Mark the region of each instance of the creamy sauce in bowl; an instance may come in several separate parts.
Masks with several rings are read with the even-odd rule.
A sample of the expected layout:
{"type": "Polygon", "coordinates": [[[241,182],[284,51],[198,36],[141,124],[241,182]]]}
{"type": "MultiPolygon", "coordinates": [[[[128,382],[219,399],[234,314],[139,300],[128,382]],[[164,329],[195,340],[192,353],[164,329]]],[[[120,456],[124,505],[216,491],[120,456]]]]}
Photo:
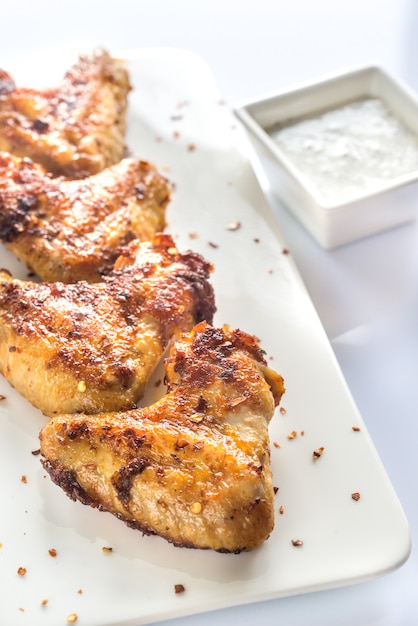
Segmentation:
{"type": "Polygon", "coordinates": [[[274,126],[268,130],[270,136],[297,170],[327,202],[343,202],[345,198],[371,192],[376,192],[389,182],[418,170],[418,136],[390,111],[386,105],[378,98],[364,98],[324,112],[315,116],[274,126]]]}

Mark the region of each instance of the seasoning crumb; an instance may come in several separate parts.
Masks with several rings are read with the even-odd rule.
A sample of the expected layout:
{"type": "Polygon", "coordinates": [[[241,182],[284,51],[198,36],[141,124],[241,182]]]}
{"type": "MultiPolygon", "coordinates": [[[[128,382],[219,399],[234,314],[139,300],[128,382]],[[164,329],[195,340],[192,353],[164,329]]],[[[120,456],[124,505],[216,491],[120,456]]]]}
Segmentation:
{"type": "Polygon", "coordinates": [[[231,408],[233,408],[241,404],[247,400],[247,397],[245,396],[240,396],[236,398],[229,403],[231,408]]]}
{"type": "Polygon", "coordinates": [[[204,418],[203,414],[197,413],[195,413],[191,415],[189,419],[194,423],[200,423],[202,422],[204,418]]]}
{"type": "Polygon", "coordinates": [[[188,233],[190,234],[188,235],[190,239],[195,239],[199,238],[199,234],[196,232],[190,232],[192,233],[188,233]]]}
{"type": "Polygon", "coordinates": [[[295,430],[291,431],[287,436],[287,438],[291,440],[292,439],[296,438],[297,436],[297,431],[295,430]]]}
{"type": "Polygon", "coordinates": [[[78,619],[78,617],[76,613],[72,613],[67,616],[67,622],[70,623],[75,623],[78,619]]]}
{"type": "Polygon", "coordinates": [[[274,447],[279,448],[281,447],[280,444],[276,441],[273,442],[274,447]]]}
{"type": "Polygon", "coordinates": [[[312,455],[314,460],[315,460],[319,459],[322,455],[324,451],[324,447],[320,447],[313,451],[312,455]]]}
{"type": "Polygon", "coordinates": [[[305,431],[303,430],[300,431],[301,436],[304,436],[305,435],[305,431]]]}
{"type": "Polygon", "coordinates": [[[0,550],[3,546],[3,544],[1,541],[0,544],[0,550]]]}
{"type": "Polygon", "coordinates": [[[300,539],[292,539],[292,545],[296,547],[301,547],[303,545],[303,541],[300,539]]]}
{"type": "Polygon", "coordinates": [[[36,449],[38,450],[34,450],[30,453],[35,456],[41,455],[40,454],[40,449],[36,449]]]}
{"type": "Polygon", "coordinates": [[[185,592],[185,588],[183,584],[176,584],[175,583],[174,588],[176,594],[180,594],[185,592]]]}
{"type": "Polygon", "coordinates": [[[280,410],[280,414],[285,415],[287,411],[286,410],[284,407],[280,407],[279,412],[280,410]]]}
{"type": "Polygon", "coordinates": [[[48,601],[48,599],[42,599],[40,604],[42,605],[40,606],[44,606],[47,605],[48,601]]]}
{"type": "Polygon", "coordinates": [[[209,241],[208,244],[211,247],[215,249],[220,247],[219,246],[219,245],[209,241]]]}
{"type": "Polygon", "coordinates": [[[49,553],[51,557],[55,558],[57,555],[57,550],[54,548],[52,548],[48,550],[49,553]]]}
{"type": "Polygon", "coordinates": [[[191,512],[194,514],[200,514],[202,510],[202,504],[199,502],[194,502],[191,506],[191,512]]]}
{"type": "Polygon", "coordinates": [[[280,489],[276,486],[273,487],[274,495],[276,495],[279,490],[280,489]]]}
{"type": "Polygon", "coordinates": [[[360,431],[360,427],[356,426],[353,426],[352,429],[354,432],[358,432],[360,431]]]}
{"type": "Polygon", "coordinates": [[[1,394],[0,395],[0,401],[6,399],[6,396],[5,396],[1,394]]]}
{"type": "Polygon", "coordinates": [[[178,131],[174,131],[173,133],[173,137],[176,139],[178,139],[180,137],[180,133],[178,131]]]}
{"type": "Polygon", "coordinates": [[[259,238],[255,238],[252,240],[256,243],[260,243],[260,239],[259,238]]]}
{"type": "Polygon", "coordinates": [[[270,268],[268,271],[269,274],[272,274],[273,273],[273,269],[270,268]]]}
{"type": "Polygon", "coordinates": [[[279,508],[279,512],[281,516],[282,515],[284,514],[284,508],[282,504],[279,508]]]}
{"type": "Polygon", "coordinates": [[[85,392],[87,388],[86,383],[84,380],[82,380],[78,382],[77,389],[79,392],[83,393],[85,392]]]}
{"type": "Polygon", "coordinates": [[[162,137],[159,136],[155,138],[155,141],[158,142],[162,142],[162,137]]]}
{"type": "Polygon", "coordinates": [[[26,475],[22,475],[21,478],[21,482],[25,484],[27,483],[27,479],[26,475]]]}
{"type": "Polygon", "coordinates": [[[102,552],[106,553],[110,553],[113,552],[113,548],[112,547],[108,547],[104,546],[102,548],[102,552]]]}
{"type": "Polygon", "coordinates": [[[81,595],[82,593],[83,595],[83,591],[81,588],[77,590],[77,593],[81,595]]]}
{"type": "Polygon", "coordinates": [[[235,231],[239,229],[241,226],[241,222],[237,221],[233,222],[232,222],[227,225],[227,230],[231,231],[235,231]]]}
{"type": "Polygon", "coordinates": [[[360,494],[359,492],[355,492],[351,494],[352,499],[356,501],[358,501],[360,498],[360,494]]]}
{"type": "Polygon", "coordinates": [[[289,254],[289,250],[286,248],[285,247],[282,251],[283,256],[284,255],[288,255],[289,254]]]}
{"type": "Polygon", "coordinates": [[[21,576],[25,576],[27,572],[27,569],[24,567],[19,567],[17,571],[18,575],[21,576]]]}
{"type": "Polygon", "coordinates": [[[183,115],[178,114],[176,115],[172,115],[170,119],[173,121],[179,121],[183,119],[183,115]]]}
{"type": "Polygon", "coordinates": [[[191,152],[191,151],[195,151],[196,149],[196,148],[195,144],[191,144],[193,143],[189,144],[187,149],[191,152]]]}
{"type": "Polygon", "coordinates": [[[162,380],[161,379],[157,379],[159,380],[155,381],[154,385],[157,389],[162,383],[162,380]]]}

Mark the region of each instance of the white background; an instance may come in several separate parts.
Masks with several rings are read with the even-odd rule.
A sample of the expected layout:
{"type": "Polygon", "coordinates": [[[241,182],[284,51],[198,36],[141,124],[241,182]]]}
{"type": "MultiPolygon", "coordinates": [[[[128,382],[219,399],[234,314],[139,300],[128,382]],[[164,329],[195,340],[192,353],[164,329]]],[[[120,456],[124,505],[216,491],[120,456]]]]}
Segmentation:
{"type": "MultiPolygon", "coordinates": [[[[413,0],[333,0],[220,1],[120,0],[116,2],[78,0],[58,2],[20,0],[14,3],[1,0],[0,5],[0,63],[6,70],[8,57],[29,55],[31,50],[72,46],[78,51],[87,51],[93,46],[104,46],[108,49],[160,46],[175,46],[195,52],[207,61],[227,102],[231,106],[244,99],[349,65],[378,62],[418,90],[418,3],[413,0]]],[[[359,408],[408,518],[414,543],[418,536],[418,511],[416,482],[418,475],[417,443],[418,439],[418,229],[416,223],[325,253],[286,212],[274,196],[268,196],[359,408]]],[[[345,588],[261,603],[167,622],[173,625],[254,624],[296,626],[413,626],[418,623],[418,559],[413,545],[412,556],[401,569],[382,578],[345,588]]]]}

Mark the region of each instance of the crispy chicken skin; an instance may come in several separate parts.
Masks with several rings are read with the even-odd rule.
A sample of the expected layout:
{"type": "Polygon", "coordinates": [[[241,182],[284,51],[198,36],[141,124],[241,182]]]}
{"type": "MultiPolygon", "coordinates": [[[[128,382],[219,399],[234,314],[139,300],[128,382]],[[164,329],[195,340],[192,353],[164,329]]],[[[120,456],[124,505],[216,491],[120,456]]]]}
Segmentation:
{"type": "Polygon", "coordinates": [[[21,157],[29,157],[40,163],[54,175],[63,175],[72,178],[80,178],[96,173],[120,160],[124,156],[125,144],[127,97],[131,88],[127,70],[123,61],[112,58],[105,50],[98,50],[89,55],[82,56],[67,72],[59,86],[41,91],[17,86],[12,78],[5,70],[0,70],[0,150],[12,153],[21,157]]]}
{"type": "Polygon", "coordinates": [[[177,335],[192,328],[196,322],[205,319],[211,321],[215,308],[213,290],[208,280],[212,266],[194,252],[179,254],[170,235],[159,234],[150,242],[132,241],[121,253],[111,274],[99,283],[78,282],[73,284],[28,282],[14,279],[6,272],[0,273],[0,371],[17,390],[45,414],[83,412],[90,413],[131,409],[143,394],[146,383],[166,348],[177,335]]]}
{"type": "Polygon", "coordinates": [[[62,177],[53,178],[41,167],[29,159],[23,159],[4,153],[0,153],[0,241],[42,279],[48,281],[74,282],[78,280],[98,281],[111,270],[118,255],[118,247],[135,238],[145,241],[151,240],[155,233],[163,230],[165,226],[165,210],[171,196],[171,185],[151,164],[138,159],[125,159],[99,173],[81,180],[69,180],[62,177]]]}
{"type": "Polygon", "coordinates": [[[129,525],[148,534],[158,534],[177,546],[212,549],[223,552],[239,552],[253,549],[267,539],[274,526],[274,493],[270,463],[268,424],[284,391],[283,378],[268,367],[256,339],[239,330],[216,328],[202,322],[175,344],[166,362],[167,394],[151,406],[126,412],[104,413],[92,416],[80,414],[54,416],[40,432],[42,462],[51,477],[72,499],[112,513],[129,525]]]}

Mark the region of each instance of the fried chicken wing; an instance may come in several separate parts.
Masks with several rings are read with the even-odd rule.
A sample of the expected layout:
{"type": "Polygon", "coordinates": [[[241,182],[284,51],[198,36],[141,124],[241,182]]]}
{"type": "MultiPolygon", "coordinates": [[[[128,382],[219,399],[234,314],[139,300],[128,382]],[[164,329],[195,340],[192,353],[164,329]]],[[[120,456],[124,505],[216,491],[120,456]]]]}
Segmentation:
{"type": "Polygon", "coordinates": [[[177,546],[211,549],[224,552],[237,552],[253,549],[267,539],[274,526],[273,486],[270,459],[268,424],[284,391],[283,378],[268,367],[256,339],[239,330],[215,328],[203,322],[175,344],[166,363],[167,394],[151,406],[126,412],[106,413],[95,415],[63,415],[54,417],[43,428],[40,435],[43,464],[55,482],[73,499],[112,513],[129,525],[149,534],[158,534],[177,546]]]}
{"type": "Polygon", "coordinates": [[[111,57],[107,51],[97,50],[91,54],[82,56],[67,72],[58,87],[41,90],[17,87],[12,77],[5,70],[0,70],[0,150],[10,152],[21,157],[30,157],[55,175],[62,175],[74,178],[80,178],[96,173],[120,160],[124,156],[126,121],[127,97],[131,88],[128,73],[123,61],[111,57]]]}
{"type": "Polygon", "coordinates": [[[62,177],[53,178],[40,166],[27,159],[21,159],[5,153],[0,153],[0,241],[45,281],[74,282],[78,280],[98,281],[111,270],[118,255],[118,247],[135,238],[145,241],[151,240],[155,233],[165,229],[165,210],[170,198],[171,186],[152,164],[136,159],[125,159],[95,175],[79,180],[69,180],[62,177]]]}
{"type": "Polygon", "coordinates": [[[4,271],[0,275],[0,371],[17,390],[45,414],[83,412],[90,413],[132,408],[142,395],[148,379],[170,342],[180,333],[190,329],[198,320],[211,320],[215,309],[213,290],[208,279],[212,266],[194,252],[180,254],[170,236],[159,234],[150,242],[132,241],[122,252],[111,274],[99,283],[78,282],[73,284],[27,282],[14,279],[4,271]]]}

